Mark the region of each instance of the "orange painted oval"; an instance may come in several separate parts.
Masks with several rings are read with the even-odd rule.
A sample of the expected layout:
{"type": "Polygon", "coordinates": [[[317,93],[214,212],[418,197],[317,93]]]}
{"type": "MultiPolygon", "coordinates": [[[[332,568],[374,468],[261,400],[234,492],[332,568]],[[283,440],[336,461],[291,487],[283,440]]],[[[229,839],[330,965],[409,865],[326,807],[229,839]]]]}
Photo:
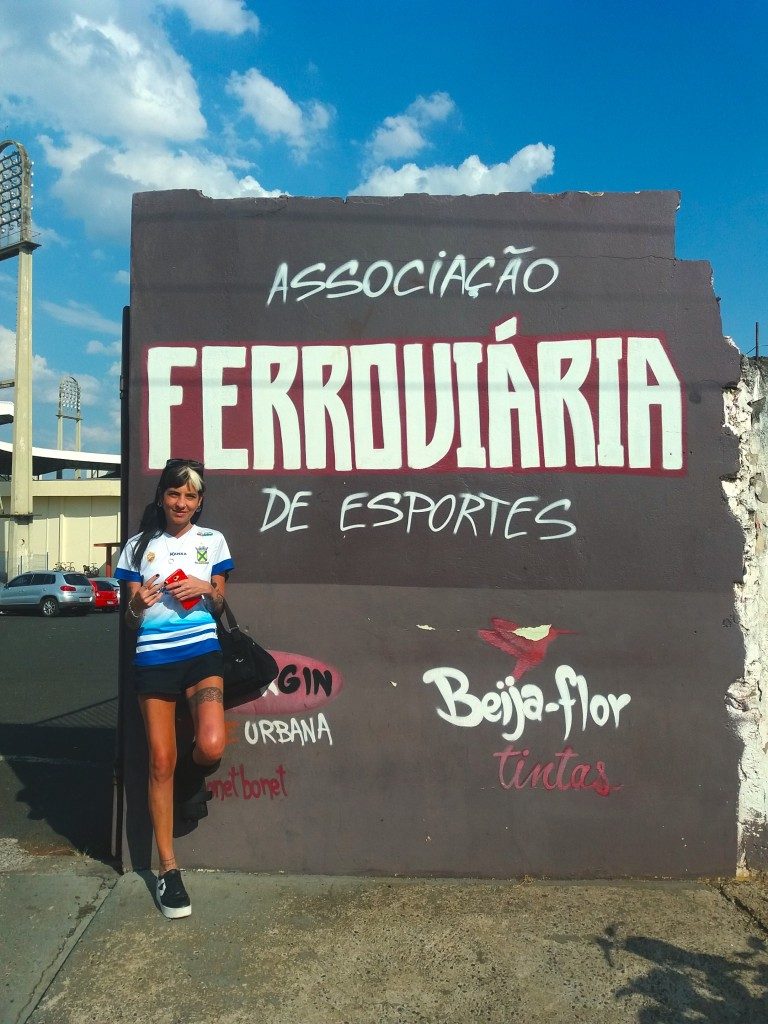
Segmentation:
{"type": "Polygon", "coordinates": [[[272,650],[271,653],[278,665],[279,670],[278,677],[259,698],[228,708],[228,713],[250,716],[289,716],[317,710],[336,698],[343,688],[343,680],[340,672],[334,667],[306,655],[272,650]]]}

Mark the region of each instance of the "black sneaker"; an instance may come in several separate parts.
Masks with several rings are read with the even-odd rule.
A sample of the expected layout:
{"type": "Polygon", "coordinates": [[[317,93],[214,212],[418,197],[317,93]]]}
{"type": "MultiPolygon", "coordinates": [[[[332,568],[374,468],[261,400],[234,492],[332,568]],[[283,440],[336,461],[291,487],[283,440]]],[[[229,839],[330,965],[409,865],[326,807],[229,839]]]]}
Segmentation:
{"type": "Polygon", "coordinates": [[[181,873],[179,869],[171,869],[158,878],[156,890],[156,896],[159,908],[165,917],[172,919],[184,917],[191,915],[191,902],[181,878],[181,873]]]}

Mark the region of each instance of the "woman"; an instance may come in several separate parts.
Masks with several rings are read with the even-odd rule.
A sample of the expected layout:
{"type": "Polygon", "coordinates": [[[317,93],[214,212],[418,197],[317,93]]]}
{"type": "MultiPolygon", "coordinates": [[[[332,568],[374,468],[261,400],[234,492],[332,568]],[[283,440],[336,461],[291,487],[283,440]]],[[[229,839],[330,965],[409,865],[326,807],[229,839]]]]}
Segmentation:
{"type": "Polygon", "coordinates": [[[176,862],[173,846],[174,774],[176,770],[176,799],[183,817],[198,818],[207,813],[205,777],[218,769],[224,746],[223,659],[214,621],[222,610],[227,576],[234,565],[223,534],[196,525],[202,510],[205,488],[202,463],[186,459],[170,459],[162,472],[153,503],[147,506],[137,535],[128,540],[119,560],[115,576],[127,584],[126,625],[137,632],[134,681],[145,726],[149,750],[149,807],[160,863],[156,894],[159,908],[168,919],[189,916],[191,905],[176,862]],[[177,762],[176,703],[182,696],[186,697],[194,727],[195,744],[177,762]]]}

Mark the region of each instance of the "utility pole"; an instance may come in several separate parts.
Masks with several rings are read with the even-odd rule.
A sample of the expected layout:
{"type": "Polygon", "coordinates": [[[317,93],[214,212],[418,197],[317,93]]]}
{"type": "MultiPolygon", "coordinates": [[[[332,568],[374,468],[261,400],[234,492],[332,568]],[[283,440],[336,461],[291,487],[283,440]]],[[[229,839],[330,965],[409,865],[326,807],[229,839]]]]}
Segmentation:
{"type": "Polygon", "coordinates": [[[32,253],[39,245],[32,241],[32,204],[31,163],[23,146],[12,140],[0,141],[0,261],[18,256],[18,274],[13,439],[10,506],[9,510],[10,524],[7,569],[9,577],[24,569],[31,551],[31,526],[33,514],[32,475],[32,253]]]}

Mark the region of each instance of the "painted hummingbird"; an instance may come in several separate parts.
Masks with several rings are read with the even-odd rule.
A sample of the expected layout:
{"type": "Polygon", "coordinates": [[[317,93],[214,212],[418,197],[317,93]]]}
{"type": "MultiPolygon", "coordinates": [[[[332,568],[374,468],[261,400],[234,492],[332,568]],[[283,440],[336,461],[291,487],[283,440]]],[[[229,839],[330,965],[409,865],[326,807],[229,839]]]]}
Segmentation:
{"type": "Polygon", "coordinates": [[[505,652],[516,660],[511,674],[517,682],[529,669],[537,666],[545,658],[549,645],[559,636],[567,634],[576,635],[574,631],[559,629],[549,624],[537,626],[523,626],[502,618],[491,618],[492,629],[478,629],[478,634],[483,640],[505,652]]]}

